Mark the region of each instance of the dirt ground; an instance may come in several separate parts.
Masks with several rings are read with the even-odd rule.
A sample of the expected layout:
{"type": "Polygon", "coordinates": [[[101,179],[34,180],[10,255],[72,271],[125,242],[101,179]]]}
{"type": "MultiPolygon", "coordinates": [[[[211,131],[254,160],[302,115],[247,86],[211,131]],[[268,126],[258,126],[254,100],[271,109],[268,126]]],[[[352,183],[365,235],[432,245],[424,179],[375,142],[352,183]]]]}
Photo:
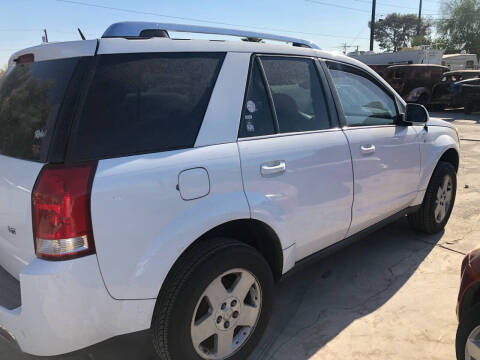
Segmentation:
{"type": "MultiPolygon", "coordinates": [[[[293,271],[277,286],[274,313],[266,333],[250,360],[287,360],[338,360],[342,359],[397,360],[451,360],[455,358],[454,343],[457,324],[455,309],[460,277],[460,265],[465,253],[480,246],[480,114],[466,116],[460,110],[430,114],[454,123],[460,132],[462,152],[456,204],[449,223],[443,233],[433,236],[422,235],[411,231],[404,219],[379,230],[361,241],[323,260],[303,266],[293,271]]],[[[75,354],[54,358],[59,360],[130,359],[154,359],[147,331],[110,340],[75,354]]],[[[19,354],[0,340],[0,359],[20,360],[37,358],[19,354]]]]}

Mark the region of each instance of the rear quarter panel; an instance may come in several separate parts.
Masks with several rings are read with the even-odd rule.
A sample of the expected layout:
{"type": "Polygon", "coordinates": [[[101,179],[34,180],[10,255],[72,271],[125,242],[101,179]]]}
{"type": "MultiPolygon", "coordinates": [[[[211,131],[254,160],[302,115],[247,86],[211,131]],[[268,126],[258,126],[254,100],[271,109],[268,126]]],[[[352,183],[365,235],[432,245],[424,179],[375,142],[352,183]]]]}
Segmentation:
{"type": "Polygon", "coordinates": [[[137,299],[156,298],[164,279],[175,262],[188,246],[207,231],[221,224],[232,220],[250,218],[250,212],[243,189],[237,143],[231,143],[190,149],[104,160],[99,162],[93,185],[91,202],[93,230],[100,268],[108,291],[115,299],[137,299]],[[210,183],[210,191],[208,195],[194,200],[183,200],[176,187],[178,183],[178,174],[184,170],[200,167],[207,169],[210,183]]]}

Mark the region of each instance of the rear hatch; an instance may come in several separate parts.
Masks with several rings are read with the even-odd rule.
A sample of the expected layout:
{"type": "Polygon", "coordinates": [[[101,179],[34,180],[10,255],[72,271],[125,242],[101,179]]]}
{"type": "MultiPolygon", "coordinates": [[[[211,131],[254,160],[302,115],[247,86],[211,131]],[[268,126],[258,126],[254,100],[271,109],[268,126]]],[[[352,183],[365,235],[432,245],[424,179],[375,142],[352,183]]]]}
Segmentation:
{"type": "Polygon", "coordinates": [[[23,268],[35,257],[32,227],[31,193],[41,169],[46,162],[62,162],[65,154],[66,140],[73,112],[76,95],[89,56],[94,55],[96,45],[96,41],[86,41],[81,44],[77,42],[53,44],[28,49],[13,56],[6,73],[0,80],[0,265],[17,279],[23,268]]]}

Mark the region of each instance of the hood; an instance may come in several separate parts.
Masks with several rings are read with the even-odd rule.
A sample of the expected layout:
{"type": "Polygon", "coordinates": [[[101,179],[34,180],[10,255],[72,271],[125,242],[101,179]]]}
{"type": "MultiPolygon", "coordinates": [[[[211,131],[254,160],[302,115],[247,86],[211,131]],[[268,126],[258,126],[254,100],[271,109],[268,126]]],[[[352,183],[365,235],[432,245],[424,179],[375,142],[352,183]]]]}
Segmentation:
{"type": "Polygon", "coordinates": [[[455,129],[455,126],[448,122],[437,118],[430,118],[428,121],[427,125],[430,126],[435,126],[448,127],[454,129],[455,129]]]}

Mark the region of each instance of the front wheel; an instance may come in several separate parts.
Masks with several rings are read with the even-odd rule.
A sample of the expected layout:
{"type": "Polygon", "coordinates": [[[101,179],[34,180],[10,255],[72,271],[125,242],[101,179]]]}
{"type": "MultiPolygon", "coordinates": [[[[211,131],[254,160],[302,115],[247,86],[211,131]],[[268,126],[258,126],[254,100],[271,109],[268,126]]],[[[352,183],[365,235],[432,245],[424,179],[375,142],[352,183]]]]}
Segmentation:
{"type": "Polygon", "coordinates": [[[449,163],[440,161],[434,171],[425,194],[424,200],[420,207],[416,212],[408,214],[408,218],[410,225],[415,229],[430,234],[438,233],[444,228],[451,214],[455,200],[457,181],[455,168],[449,163]]]}
{"type": "Polygon", "coordinates": [[[273,291],[273,277],[268,263],[256,249],[235,240],[226,238],[217,238],[202,241],[188,250],[174,267],[167,279],[158,299],[152,324],[153,343],[157,352],[161,359],[170,360],[238,360],[247,358],[260,339],[268,323],[272,309],[273,291]]]}

